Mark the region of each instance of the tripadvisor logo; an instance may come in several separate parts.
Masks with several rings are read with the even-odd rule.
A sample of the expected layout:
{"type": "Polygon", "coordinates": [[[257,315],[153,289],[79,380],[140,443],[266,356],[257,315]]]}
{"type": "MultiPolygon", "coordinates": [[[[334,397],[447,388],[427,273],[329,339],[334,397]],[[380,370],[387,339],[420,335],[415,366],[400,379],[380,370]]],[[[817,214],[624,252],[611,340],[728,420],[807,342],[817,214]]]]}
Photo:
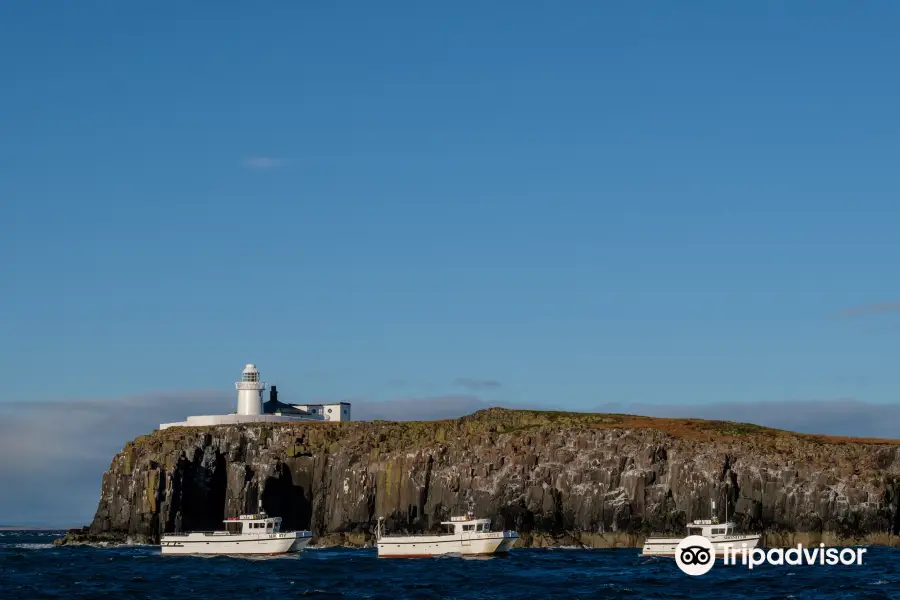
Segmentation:
{"type": "Polygon", "coordinates": [[[680,541],[675,552],[676,565],[685,573],[694,576],[702,575],[710,571],[716,562],[716,554],[721,555],[725,565],[735,565],[740,564],[751,569],[764,564],[775,565],[826,565],[833,566],[840,564],[847,566],[862,565],[862,556],[868,550],[864,548],[826,548],[824,542],[811,549],[805,548],[799,543],[794,549],[772,548],[767,551],[760,548],[747,548],[746,543],[737,548],[731,544],[721,544],[718,549],[714,549],[713,545],[708,538],[701,536],[689,536],[680,541]]]}
{"type": "Polygon", "coordinates": [[[693,535],[681,540],[676,548],[675,557],[676,563],[681,570],[688,575],[697,576],[707,573],[713,566],[715,562],[715,552],[712,544],[709,539],[703,536],[693,535]]]}

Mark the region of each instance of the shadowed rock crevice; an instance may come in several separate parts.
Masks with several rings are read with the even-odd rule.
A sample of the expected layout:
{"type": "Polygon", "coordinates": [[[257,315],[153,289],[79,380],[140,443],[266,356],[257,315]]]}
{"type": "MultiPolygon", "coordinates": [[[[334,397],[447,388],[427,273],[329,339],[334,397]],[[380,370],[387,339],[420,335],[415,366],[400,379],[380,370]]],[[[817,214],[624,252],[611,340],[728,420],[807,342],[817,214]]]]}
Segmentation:
{"type": "Polygon", "coordinates": [[[312,506],[308,477],[306,471],[300,470],[296,473],[284,462],[277,462],[272,475],[265,479],[262,496],[263,505],[268,515],[282,517],[282,528],[286,530],[302,530],[311,528],[312,506]]]}
{"type": "Polygon", "coordinates": [[[710,517],[710,501],[715,499],[717,518],[727,516],[746,528],[765,531],[767,544],[791,543],[801,533],[806,541],[891,543],[900,530],[900,463],[897,445],[887,441],[858,443],[721,422],[658,420],[622,415],[587,415],[492,409],[458,420],[398,423],[377,422],[269,424],[167,429],[131,441],[114,459],[103,479],[97,513],[87,535],[156,541],[161,530],[173,532],[179,519],[183,530],[217,529],[223,518],[257,510],[260,492],[267,512],[283,517],[285,528],[312,530],[317,545],[371,543],[376,518],[385,516],[388,531],[437,531],[440,521],[466,510],[470,500],[477,515],[492,518],[495,528],[517,529],[527,545],[579,544],[592,547],[635,546],[651,531],[682,532],[687,521],[710,517]]]}
{"type": "Polygon", "coordinates": [[[886,489],[883,503],[884,507],[882,514],[884,517],[888,518],[891,524],[891,531],[892,535],[900,535],[900,493],[898,493],[900,486],[896,481],[893,487],[886,489]]]}
{"type": "Polygon", "coordinates": [[[177,464],[173,487],[178,490],[177,494],[173,494],[172,507],[176,513],[180,512],[182,516],[182,527],[186,530],[196,530],[207,531],[221,529],[222,521],[225,517],[225,506],[227,482],[227,473],[225,457],[221,453],[213,452],[203,452],[200,448],[196,448],[190,461],[184,454],[177,464]]]}
{"type": "MultiPolygon", "coordinates": [[[[424,481],[419,501],[417,518],[415,524],[417,529],[423,530],[428,523],[428,517],[425,513],[425,508],[429,502],[429,491],[431,483],[434,461],[433,456],[429,455],[427,459],[424,476],[424,481]]],[[[432,520],[436,517],[440,515],[432,515],[432,520]]]]}

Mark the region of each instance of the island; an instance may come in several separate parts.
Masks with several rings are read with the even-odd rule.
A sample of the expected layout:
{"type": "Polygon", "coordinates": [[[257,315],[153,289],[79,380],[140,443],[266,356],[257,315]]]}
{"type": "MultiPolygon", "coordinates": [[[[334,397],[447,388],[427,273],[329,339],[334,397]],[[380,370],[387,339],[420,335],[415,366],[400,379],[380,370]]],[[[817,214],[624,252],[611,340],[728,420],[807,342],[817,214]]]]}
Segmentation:
{"type": "Polygon", "coordinates": [[[900,532],[900,445],[897,441],[808,435],[731,422],[491,408],[454,420],[418,422],[326,422],[250,423],[161,429],[127,443],[103,476],[98,507],[91,525],[71,531],[56,543],[156,543],[164,532],[219,529],[224,518],[254,511],[261,501],[268,514],[282,517],[285,529],[311,529],[315,546],[372,544],[378,518],[385,517],[386,530],[411,533],[434,531],[443,519],[470,509],[499,528],[518,530],[521,546],[638,547],[651,532],[682,533],[689,520],[727,516],[742,528],[763,533],[762,546],[875,544],[896,546],[900,532]],[[710,516],[712,499],[719,514],[710,516]]]}

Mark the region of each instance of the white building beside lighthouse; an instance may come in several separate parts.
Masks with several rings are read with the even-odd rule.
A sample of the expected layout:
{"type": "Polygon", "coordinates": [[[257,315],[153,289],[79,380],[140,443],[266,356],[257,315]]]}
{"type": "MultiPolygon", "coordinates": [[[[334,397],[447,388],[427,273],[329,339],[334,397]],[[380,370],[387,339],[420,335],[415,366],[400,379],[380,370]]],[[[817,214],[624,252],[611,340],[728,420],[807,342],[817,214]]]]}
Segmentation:
{"type": "Polygon", "coordinates": [[[276,385],[271,387],[269,402],[264,402],[263,395],[267,385],[262,381],[259,371],[254,364],[247,364],[242,372],[240,381],[235,383],[237,394],[237,411],[231,414],[190,416],[183,422],[166,423],[160,424],[160,428],[226,425],[232,424],[262,422],[331,421],[350,421],[351,405],[345,402],[330,404],[285,404],[278,401],[276,385]]]}

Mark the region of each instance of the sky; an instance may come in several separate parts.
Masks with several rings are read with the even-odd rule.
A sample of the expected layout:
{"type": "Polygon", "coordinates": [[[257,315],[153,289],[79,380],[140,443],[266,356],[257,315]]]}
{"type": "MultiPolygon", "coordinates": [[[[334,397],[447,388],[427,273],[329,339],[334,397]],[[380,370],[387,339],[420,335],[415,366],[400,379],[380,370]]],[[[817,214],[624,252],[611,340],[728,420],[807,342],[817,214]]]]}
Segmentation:
{"type": "MultiPolygon", "coordinates": [[[[12,451],[58,435],[84,470],[84,503],[70,516],[4,491],[0,508],[22,520],[91,518],[101,473],[123,443],[154,423],[180,419],[210,402],[230,413],[235,382],[244,364],[253,361],[284,401],[348,400],[388,414],[456,416],[481,405],[536,406],[585,411],[607,406],[639,407],[646,414],[736,415],[778,426],[890,435],[875,417],[851,422],[846,414],[876,414],[895,400],[900,378],[900,295],[896,158],[900,150],[899,5],[891,2],[615,3],[578,2],[274,2],[259,6],[229,1],[145,5],[90,1],[66,4],[6,3],[0,11],[0,377],[4,383],[0,406],[12,451]],[[831,424],[803,419],[812,413],[839,414],[831,424]],[[105,446],[85,441],[106,427],[105,446]]],[[[34,466],[3,454],[0,473],[20,470],[22,485],[46,499],[36,481],[54,459],[32,451],[34,466]]]]}

